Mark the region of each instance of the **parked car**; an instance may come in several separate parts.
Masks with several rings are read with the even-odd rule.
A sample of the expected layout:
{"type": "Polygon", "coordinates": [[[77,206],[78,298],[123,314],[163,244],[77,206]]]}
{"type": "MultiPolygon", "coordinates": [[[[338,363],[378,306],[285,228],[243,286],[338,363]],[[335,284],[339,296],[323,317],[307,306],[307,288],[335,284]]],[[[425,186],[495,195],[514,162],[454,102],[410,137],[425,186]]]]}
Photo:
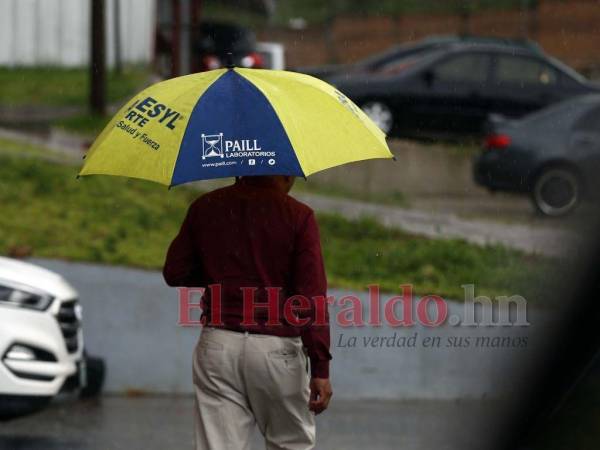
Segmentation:
{"type": "MultiPolygon", "coordinates": [[[[87,359],[85,355],[81,324],[82,312],[75,289],[59,275],[38,266],[10,258],[0,257],[0,420],[5,420],[36,411],[44,406],[60,392],[80,390],[87,387],[87,359]]],[[[95,375],[94,389],[99,390],[104,372],[98,374],[99,360],[94,359],[92,364],[95,375]]]]}
{"type": "Polygon", "coordinates": [[[588,93],[600,92],[599,87],[592,84],[573,70],[556,60],[537,51],[494,44],[467,44],[461,43],[400,60],[381,68],[378,72],[350,74],[334,78],[330,81],[363,109],[385,133],[392,135],[432,137],[481,134],[484,123],[490,114],[495,113],[517,118],[561,100],[588,93]]]}
{"type": "Polygon", "coordinates": [[[476,160],[474,166],[474,180],[492,191],[510,191],[530,194],[537,211],[550,216],[560,216],[571,212],[579,203],[582,198],[597,198],[600,190],[600,95],[587,95],[563,102],[517,120],[504,120],[496,117],[490,124],[483,152],[476,160]]]}
{"type": "Polygon", "coordinates": [[[429,37],[416,42],[394,46],[386,50],[351,64],[335,64],[310,67],[301,67],[294,70],[328,81],[332,76],[354,73],[361,73],[376,72],[386,66],[406,58],[424,54],[431,51],[439,50],[457,43],[486,44],[493,44],[542,53],[541,49],[535,42],[525,39],[517,39],[466,35],[444,35],[429,37]]]}
{"type": "Polygon", "coordinates": [[[254,33],[247,28],[234,24],[209,21],[204,21],[200,26],[199,30],[194,38],[193,57],[197,60],[200,71],[213,70],[227,65],[228,53],[232,53],[233,59],[232,63],[239,67],[258,68],[263,68],[263,59],[256,47],[256,39],[254,33]]]}

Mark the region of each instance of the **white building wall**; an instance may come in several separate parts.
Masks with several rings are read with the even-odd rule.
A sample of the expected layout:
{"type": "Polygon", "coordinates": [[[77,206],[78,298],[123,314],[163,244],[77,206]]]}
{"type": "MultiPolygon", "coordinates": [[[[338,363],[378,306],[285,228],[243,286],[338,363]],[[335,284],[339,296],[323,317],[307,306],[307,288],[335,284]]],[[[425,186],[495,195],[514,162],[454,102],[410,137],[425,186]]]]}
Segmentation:
{"type": "MultiPolygon", "coordinates": [[[[86,65],[89,61],[90,41],[90,0],[0,0],[0,66],[27,66],[46,65],[65,66],[69,67],[86,65]]],[[[106,0],[106,12],[107,64],[113,67],[115,58],[115,35],[114,10],[117,2],[120,6],[121,55],[123,63],[137,63],[151,61],[153,53],[156,0],[106,0]]]]}

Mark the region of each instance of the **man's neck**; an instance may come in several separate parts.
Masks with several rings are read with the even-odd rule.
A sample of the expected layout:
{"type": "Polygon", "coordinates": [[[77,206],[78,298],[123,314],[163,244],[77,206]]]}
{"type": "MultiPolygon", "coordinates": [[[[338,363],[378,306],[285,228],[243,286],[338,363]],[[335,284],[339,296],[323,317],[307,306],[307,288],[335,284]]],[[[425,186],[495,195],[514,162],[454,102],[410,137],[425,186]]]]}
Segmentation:
{"type": "Polygon", "coordinates": [[[263,177],[258,176],[254,177],[241,177],[236,180],[236,184],[238,184],[241,186],[249,186],[265,188],[271,189],[284,192],[278,182],[274,179],[270,177],[263,177]]]}

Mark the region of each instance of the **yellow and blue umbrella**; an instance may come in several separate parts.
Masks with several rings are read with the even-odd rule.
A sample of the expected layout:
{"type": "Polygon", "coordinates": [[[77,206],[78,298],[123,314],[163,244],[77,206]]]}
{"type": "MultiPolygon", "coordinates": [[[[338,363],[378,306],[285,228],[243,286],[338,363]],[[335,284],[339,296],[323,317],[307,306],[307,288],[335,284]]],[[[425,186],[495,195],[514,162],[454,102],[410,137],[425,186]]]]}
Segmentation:
{"type": "Polygon", "coordinates": [[[383,133],[356,105],[334,87],[307,75],[284,71],[230,68],[194,74],[163,81],[147,88],[124,106],[114,117],[94,142],[79,175],[104,174],[141,178],[172,186],[197,180],[248,175],[282,175],[307,176],[324,169],[350,162],[375,158],[392,158],[383,133]]]}

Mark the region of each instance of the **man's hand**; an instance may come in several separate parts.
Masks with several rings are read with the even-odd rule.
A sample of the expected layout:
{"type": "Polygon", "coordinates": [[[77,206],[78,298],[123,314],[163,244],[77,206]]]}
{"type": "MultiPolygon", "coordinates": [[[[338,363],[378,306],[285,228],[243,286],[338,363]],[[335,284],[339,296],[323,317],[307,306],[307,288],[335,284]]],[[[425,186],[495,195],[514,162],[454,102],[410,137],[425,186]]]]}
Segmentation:
{"type": "Polygon", "coordinates": [[[319,378],[311,378],[310,383],[310,391],[309,409],[316,414],[319,414],[327,408],[332,395],[332,387],[329,379],[319,378]]]}

